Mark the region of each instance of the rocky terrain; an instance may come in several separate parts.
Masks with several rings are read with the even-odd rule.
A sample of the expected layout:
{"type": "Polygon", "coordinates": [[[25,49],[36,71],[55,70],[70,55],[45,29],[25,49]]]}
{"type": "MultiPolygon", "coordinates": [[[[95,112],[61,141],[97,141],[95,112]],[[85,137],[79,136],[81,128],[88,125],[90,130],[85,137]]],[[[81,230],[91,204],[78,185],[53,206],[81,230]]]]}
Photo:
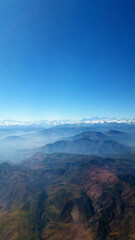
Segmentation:
{"type": "Polygon", "coordinates": [[[12,165],[5,163],[0,164],[0,239],[5,240],[66,240],[127,240],[131,240],[135,239],[135,157],[115,158],[108,158],[94,157],[72,154],[57,153],[48,155],[48,154],[37,153],[29,159],[18,165],[12,165]]]}

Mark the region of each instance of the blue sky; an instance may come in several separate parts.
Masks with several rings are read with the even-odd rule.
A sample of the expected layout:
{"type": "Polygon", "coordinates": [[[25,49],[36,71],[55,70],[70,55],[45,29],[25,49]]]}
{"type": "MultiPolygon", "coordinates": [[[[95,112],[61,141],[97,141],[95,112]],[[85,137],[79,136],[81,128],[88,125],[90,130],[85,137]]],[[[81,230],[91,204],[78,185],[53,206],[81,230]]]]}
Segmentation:
{"type": "Polygon", "coordinates": [[[84,117],[98,116],[135,117],[135,0],[40,0],[1,0],[0,3],[0,119],[34,120],[45,119],[80,119],[84,117]]]}

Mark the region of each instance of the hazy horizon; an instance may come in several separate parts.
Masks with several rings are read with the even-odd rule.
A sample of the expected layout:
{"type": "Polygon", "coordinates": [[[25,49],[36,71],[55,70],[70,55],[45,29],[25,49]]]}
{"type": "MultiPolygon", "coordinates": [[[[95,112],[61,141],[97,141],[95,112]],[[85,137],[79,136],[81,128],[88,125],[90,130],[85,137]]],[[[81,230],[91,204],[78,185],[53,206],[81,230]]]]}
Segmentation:
{"type": "Polygon", "coordinates": [[[0,118],[0,123],[3,122],[14,122],[27,123],[32,122],[30,123],[34,122],[32,123],[41,122],[56,122],[54,121],[59,122],[63,122],[61,121],[66,122],[67,121],[76,122],[81,122],[85,121],[83,122],[92,121],[90,122],[96,121],[94,122],[99,121],[116,121],[114,120],[119,121],[134,121],[135,119],[135,117],[124,117],[108,116],[95,116],[85,117],[85,116],[81,118],[56,118],[52,119],[54,118],[48,119],[50,118],[46,119],[48,118],[41,119],[43,118],[35,119],[22,119],[14,118],[16,119],[10,118],[6,118],[8,119],[2,118],[4,119],[0,118]]]}

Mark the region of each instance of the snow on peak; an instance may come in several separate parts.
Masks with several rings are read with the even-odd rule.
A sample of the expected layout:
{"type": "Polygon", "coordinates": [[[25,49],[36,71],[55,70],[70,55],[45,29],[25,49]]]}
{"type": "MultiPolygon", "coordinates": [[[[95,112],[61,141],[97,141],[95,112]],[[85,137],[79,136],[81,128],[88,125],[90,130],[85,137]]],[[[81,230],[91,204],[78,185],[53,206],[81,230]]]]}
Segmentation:
{"type": "Polygon", "coordinates": [[[16,126],[28,126],[51,127],[59,125],[72,124],[81,125],[85,124],[86,125],[97,124],[112,123],[116,123],[135,124],[135,120],[134,118],[130,119],[125,119],[107,118],[96,118],[98,117],[94,118],[96,119],[92,118],[87,119],[85,118],[81,120],[54,120],[48,121],[50,120],[34,121],[24,121],[6,120],[0,120],[0,125],[1,127],[16,126]]]}

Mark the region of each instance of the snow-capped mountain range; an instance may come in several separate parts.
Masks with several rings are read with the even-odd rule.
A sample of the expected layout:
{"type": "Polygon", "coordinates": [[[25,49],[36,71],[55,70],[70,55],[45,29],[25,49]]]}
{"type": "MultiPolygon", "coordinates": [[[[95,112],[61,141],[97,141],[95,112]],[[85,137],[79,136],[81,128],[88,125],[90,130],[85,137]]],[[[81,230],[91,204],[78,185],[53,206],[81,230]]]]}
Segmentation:
{"type": "Polygon", "coordinates": [[[50,120],[32,121],[25,121],[7,120],[0,120],[0,125],[1,127],[16,126],[27,126],[42,127],[46,127],[46,128],[55,126],[60,125],[70,124],[83,125],[99,124],[110,123],[120,123],[131,124],[135,124],[135,118],[129,118],[125,119],[115,118],[109,117],[111,118],[105,118],[93,117],[91,118],[84,118],[80,120],[50,120]]]}

